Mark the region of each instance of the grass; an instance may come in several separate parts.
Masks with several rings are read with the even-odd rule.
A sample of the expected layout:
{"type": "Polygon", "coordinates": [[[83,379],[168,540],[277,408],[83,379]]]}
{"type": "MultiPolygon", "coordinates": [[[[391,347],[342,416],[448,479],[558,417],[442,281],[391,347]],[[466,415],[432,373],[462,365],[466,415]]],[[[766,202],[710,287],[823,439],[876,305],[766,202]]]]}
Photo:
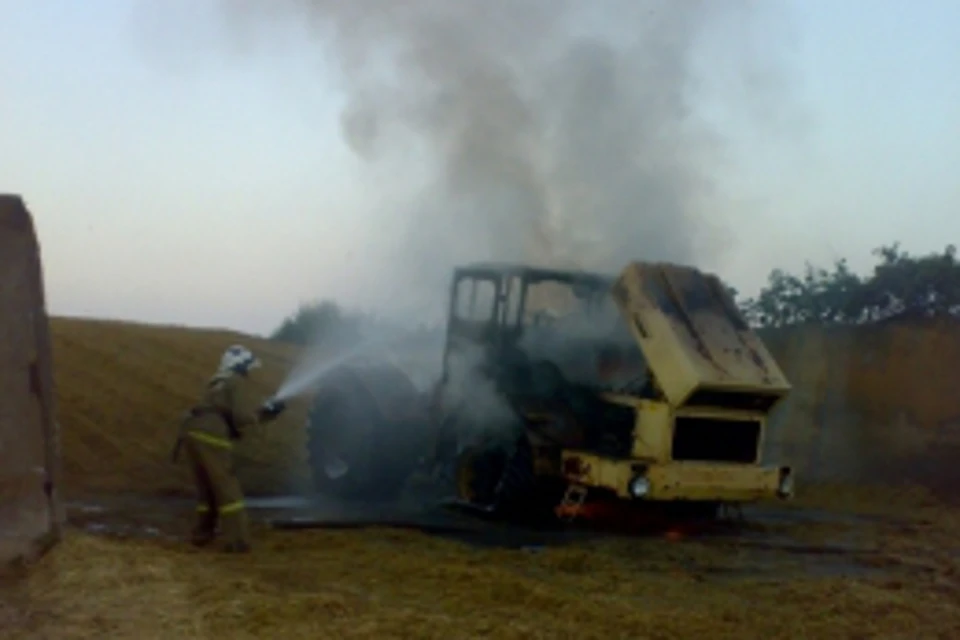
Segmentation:
{"type": "MultiPolygon", "coordinates": [[[[888,490],[835,486],[802,488],[796,507],[883,515],[892,520],[858,525],[835,523],[777,526],[775,532],[815,546],[853,535],[866,548],[861,561],[883,572],[845,575],[812,571],[825,559],[754,548],[731,540],[612,539],[543,550],[482,550],[423,534],[387,530],[278,532],[257,525],[253,554],[239,557],[191,548],[179,536],[187,527],[186,514],[172,510],[161,517],[166,535],[153,538],[92,534],[75,518],[62,543],[37,563],[0,583],[0,636],[6,640],[33,638],[237,638],[525,638],[815,638],[960,638],[960,511],[916,489],[888,490]]],[[[125,493],[150,496],[191,491],[185,470],[167,461],[178,415],[195,399],[224,347],[237,340],[249,345],[264,359],[262,392],[272,393],[296,351],[233,334],[73,320],[54,320],[53,331],[67,496],[125,493]]],[[[248,493],[268,493],[304,481],[302,423],[304,407],[297,407],[268,433],[243,445],[238,464],[248,493]]]]}
{"type": "MultiPolygon", "coordinates": [[[[538,551],[480,550],[415,533],[380,530],[357,532],[277,532],[258,529],[255,553],[240,558],[191,548],[177,540],[112,539],[71,531],[59,549],[50,554],[8,593],[6,638],[335,638],[696,638],[953,638],[960,630],[960,589],[956,560],[934,566],[928,545],[905,542],[896,547],[897,534],[885,534],[897,553],[918,565],[900,564],[894,574],[856,578],[805,578],[782,558],[781,577],[715,578],[718,568],[736,569],[745,556],[728,546],[658,540],[611,541],[538,551]]],[[[960,531],[954,528],[938,532],[945,538],[960,531]]]]}

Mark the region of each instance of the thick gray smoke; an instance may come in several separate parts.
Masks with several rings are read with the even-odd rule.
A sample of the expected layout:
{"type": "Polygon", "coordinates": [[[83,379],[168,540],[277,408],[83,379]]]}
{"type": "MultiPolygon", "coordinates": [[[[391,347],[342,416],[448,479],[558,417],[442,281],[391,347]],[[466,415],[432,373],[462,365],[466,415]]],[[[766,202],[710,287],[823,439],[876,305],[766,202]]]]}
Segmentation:
{"type": "MultiPolygon", "coordinates": [[[[369,188],[381,206],[375,211],[338,211],[335,215],[370,218],[370,236],[358,253],[359,288],[375,288],[359,295],[380,305],[380,311],[423,319],[426,302],[444,300],[452,267],[469,261],[507,261],[615,272],[631,259],[666,260],[699,265],[716,260],[730,241],[725,217],[738,197],[725,189],[731,140],[715,122],[729,112],[751,112],[776,105],[776,96],[744,79],[769,52],[749,56],[750,24],[756,16],[752,3],[733,0],[273,0],[220,0],[220,9],[237,42],[287,43],[305,37],[328,55],[346,100],[340,119],[343,140],[369,168],[369,188]]],[[[479,430],[512,425],[513,412],[476,370],[479,354],[465,349],[451,364],[448,404],[466,403],[463,412],[479,430]]],[[[363,357],[404,360],[410,377],[434,380],[439,359],[411,357],[396,346],[373,350],[365,344],[363,357]]],[[[289,395],[316,382],[316,375],[355,352],[353,346],[333,356],[313,358],[287,382],[289,395]]],[[[559,341],[532,337],[524,346],[558,357],[559,341]]],[[[578,368],[584,358],[570,358],[568,368],[578,368]]]]}
{"type": "Polygon", "coordinates": [[[632,258],[698,263],[715,260],[730,241],[723,216],[730,208],[718,172],[728,140],[706,118],[718,106],[745,112],[758,100],[770,109],[769,93],[743,80],[766,50],[743,56],[756,10],[751,3],[720,0],[598,0],[590,3],[565,0],[272,0],[268,2],[224,0],[223,9],[238,32],[264,37],[292,36],[301,26],[331,57],[348,100],[342,114],[342,136],[354,151],[374,168],[371,183],[383,204],[384,251],[372,249],[386,279],[410,293],[443,295],[451,266],[470,260],[504,260],[615,271],[632,258]],[[710,96],[710,75],[726,72],[728,89],[710,96]],[[373,176],[403,176],[408,185],[394,188],[373,176]]]}

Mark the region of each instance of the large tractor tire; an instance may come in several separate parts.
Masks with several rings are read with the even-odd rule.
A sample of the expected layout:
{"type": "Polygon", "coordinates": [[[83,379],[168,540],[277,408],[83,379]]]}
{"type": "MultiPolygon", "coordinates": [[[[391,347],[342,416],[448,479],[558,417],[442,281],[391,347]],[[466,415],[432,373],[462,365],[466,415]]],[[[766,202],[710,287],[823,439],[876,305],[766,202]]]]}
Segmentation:
{"type": "Polygon", "coordinates": [[[316,394],[308,416],[308,460],[316,492],[322,496],[354,501],[383,503],[397,500],[421,457],[428,453],[428,424],[425,400],[403,372],[388,363],[362,366],[342,366],[327,375],[316,394]]]}

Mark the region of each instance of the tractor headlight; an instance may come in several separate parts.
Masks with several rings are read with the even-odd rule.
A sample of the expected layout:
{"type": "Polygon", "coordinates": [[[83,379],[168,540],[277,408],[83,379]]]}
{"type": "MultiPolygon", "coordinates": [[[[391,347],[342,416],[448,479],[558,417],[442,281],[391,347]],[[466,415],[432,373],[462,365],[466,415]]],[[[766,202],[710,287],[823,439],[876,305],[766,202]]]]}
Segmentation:
{"type": "Polygon", "coordinates": [[[793,496],[795,487],[794,480],[794,476],[791,469],[785,468],[781,469],[779,482],[777,492],[778,497],[783,498],[788,498],[793,496]]]}
{"type": "Polygon", "coordinates": [[[644,477],[638,476],[631,480],[628,486],[628,490],[631,496],[638,499],[646,496],[650,490],[650,483],[648,479],[644,477]]]}

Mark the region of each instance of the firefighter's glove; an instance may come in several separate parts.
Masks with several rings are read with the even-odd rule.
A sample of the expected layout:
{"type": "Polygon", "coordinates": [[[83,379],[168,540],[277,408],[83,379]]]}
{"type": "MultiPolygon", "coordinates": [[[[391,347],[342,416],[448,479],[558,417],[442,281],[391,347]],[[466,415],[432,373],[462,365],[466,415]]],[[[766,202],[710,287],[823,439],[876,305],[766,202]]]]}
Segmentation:
{"type": "Polygon", "coordinates": [[[278,417],[286,408],[286,403],[278,399],[271,398],[264,402],[259,409],[259,417],[260,421],[264,422],[272,420],[278,417]]]}

